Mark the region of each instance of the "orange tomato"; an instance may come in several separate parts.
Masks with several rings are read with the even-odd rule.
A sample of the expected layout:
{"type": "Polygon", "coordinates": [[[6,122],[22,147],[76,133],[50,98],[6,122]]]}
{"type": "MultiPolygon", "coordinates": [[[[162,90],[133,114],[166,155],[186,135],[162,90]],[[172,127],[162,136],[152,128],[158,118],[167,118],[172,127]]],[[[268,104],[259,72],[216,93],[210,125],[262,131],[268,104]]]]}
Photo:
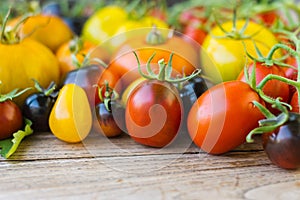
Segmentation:
{"type": "Polygon", "coordinates": [[[125,87],[140,76],[137,69],[137,61],[133,53],[134,50],[138,56],[140,62],[143,67],[146,64],[149,58],[155,53],[156,53],[151,63],[154,64],[153,67],[157,67],[157,63],[160,59],[164,59],[167,63],[171,53],[174,53],[172,65],[174,73],[178,73],[188,75],[192,73],[195,69],[199,68],[198,53],[193,46],[182,38],[177,36],[173,36],[158,44],[152,44],[146,40],[147,34],[143,34],[126,41],[112,57],[110,64],[108,68],[114,73],[118,75],[122,80],[125,87]]]}
{"type": "MultiPolygon", "coordinates": [[[[87,41],[82,41],[82,45],[79,45],[78,53],[74,53],[76,54],[76,58],[79,63],[79,64],[83,64],[84,59],[87,54],[90,53],[90,64],[93,64],[93,58],[101,59],[103,62],[107,63],[109,60],[110,55],[109,54],[105,49],[99,46],[99,47],[92,43],[87,41]]],[[[77,45],[73,43],[77,42],[74,39],[67,42],[66,42],[59,47],[56,53],[56,56],[59,62],[60,68],[60,72],[62,78],[66,73],[79,67],[75,65],[72,56],[71,45],[77,45]]]]}

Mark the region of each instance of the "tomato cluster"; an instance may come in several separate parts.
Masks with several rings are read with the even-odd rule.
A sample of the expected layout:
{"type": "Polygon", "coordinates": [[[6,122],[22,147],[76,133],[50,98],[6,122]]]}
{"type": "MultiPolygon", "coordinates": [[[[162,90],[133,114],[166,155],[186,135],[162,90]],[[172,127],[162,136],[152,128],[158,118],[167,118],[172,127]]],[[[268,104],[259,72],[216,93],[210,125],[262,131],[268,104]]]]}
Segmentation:
{"type": "Polygon", "coordinates": [[[196,146],[208,153],[217,155],[227,153],[247,141],[251,141],[252,134],[263,133],[263,146],[271,161],[281,167],[290,169],[299,167],[299,102],[300,78],[298,74],[300,41],[296,27],[280,10],[285,4],[274,4],[272,8],[264,9],[269,5],[259,4],[260,9],[255,9],[253,2],[240,2],[233,8],[226,7],[220,1],[204,4],[181,3],[170,10],[172,20],[168,20],[168,13],[160,10],[158,19],[156,8],[142,7],[135,9],[137,5],[122,6],[116,5],[106,5],[94,11],[83,25],[82,31],[75,32],[64,23],[60,12],[45,12],[24,18],[20,16],[4,20],[0,40],[0,76],[2,91],[6,93],[17,88],[23,89],[30,87],[35,83],[36,89],[13,101],[1,94],[0,113],[0,124],[6,123],[10,126],[0,128],[0,139],[9,138],[24,125],[22,117],[30,119],[35,132],[51,132],[60,140],[71,143],[83,141],[91,131],[98,132],[107,137],[115,137],[125,132],[136,142],[148,146],[160,148],[170,145],[181,132],[187,133],[196,146]],[[15,76],[22,77],[18,84],[9,80],[15,76]],[[167,29],[175,26],[176,30],[167,29]]]}

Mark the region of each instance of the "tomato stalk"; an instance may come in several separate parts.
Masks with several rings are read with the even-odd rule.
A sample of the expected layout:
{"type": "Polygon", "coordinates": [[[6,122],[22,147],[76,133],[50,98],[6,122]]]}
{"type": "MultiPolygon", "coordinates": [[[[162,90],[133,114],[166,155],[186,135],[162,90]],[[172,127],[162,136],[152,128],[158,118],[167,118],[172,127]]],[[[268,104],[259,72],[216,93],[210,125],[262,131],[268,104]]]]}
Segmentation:
{"type": "Polygon", "coordinates": [[[151,68],[150,64],[153,59],[155,55],[155,53],[152,54],[152,55],[147,62],[146,66],[147,74],[146,74],[143,72],[142,71],[139,59],[136,53],[133,51],[134,54],[136,58],[138,65],[138,70],[141,76],[149,80],[153,80],[166,81],[172,83],[178,83],[182,82],[187,81],[197,76],[201,73],[201,70],[199,69],[195,70],[192,74],[186,77],[174,79],[171,78],[172,68],[172,63],[173,53],[170,54],[170,56],[169,60],[167,64],[165,63],[164,59],[162,59],[158,61],[159,67],[159,73],[157,74],[155,74],[151,68]]]}
{"type": "Polygon", "coordinates": [[[98,87],[98,94],[100,101],[102,101],[104,104],[107,111],[111,111],[111,109],[109,105],[112,100],[115,100],[119,98],[119,94],[112,88],[109,86],[109,82],[107,81],[105,81],[104,85],[100,87],[98,86],[100,85],[96,85],[94,86],[98,87]],[[105,87],[105,91],[103,93],[103,91],[105,87]]]}
{"type": "MultiPolygon", "coordinates": [[[[255,106],[257,106],[260,110],[266,117],[268,119],[260,120],[258,124],[261,126],[251,131],[246,138],[247,142],[253,142],[252,136],[255,134],[260,134],[273,131],[287,122],[289,118],[289,115],[287,107],[291,109],[290,105],[280,101],[280,98],[274,99],[267,96],[263,93],[262,89],[266,84],[270,80],[277,80],[286,83],[295,87],[298,93],[298,105],[300,105],[300,56],[299,49],[300,51],[300,40],[298,39],[298,35],[300,31],[300,27],[299,29],[292,33],[285,31],[280,32],[284,33],[294,42],[296,50],[295,50],[284,44],[277,44],[273,46],[269,53],[267,57],[265,58],[260,57],[259,59],[254,59],[255,62],[258,61],[266,63],[267,66],[274,63],[272,57],[276,50],[281,49],[285,50],[296,59],[297,67],[298,71],[297,75],[297,79],[296,81],[280,76],[272,74],[267,75],[255,88],[261,98],[268,103],[270,103],[282,113],[277,116],[273,115],[273,114],[257,102],[253,102],[255,106]]],[[[282,63],[275,63],[280,65],[282,63]]]]}

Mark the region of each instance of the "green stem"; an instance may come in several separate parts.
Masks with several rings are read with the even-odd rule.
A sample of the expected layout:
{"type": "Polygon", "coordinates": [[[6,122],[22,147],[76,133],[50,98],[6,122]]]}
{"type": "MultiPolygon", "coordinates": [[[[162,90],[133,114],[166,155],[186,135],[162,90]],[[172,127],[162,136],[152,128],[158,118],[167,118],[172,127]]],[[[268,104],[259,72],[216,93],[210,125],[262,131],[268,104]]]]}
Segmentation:
{"type": "Polygon", "coordinates": [[[286,45],[284,44],[279,43],[275,45],[274,45],[269,52],[266,58],[266,60],[271,60],[273,56],[276,51],[276,50],[280,49],[284,49],[285,50],[292,55],[292,56],[297,57],[297,52],[286,45]]]}
{"type": "Polygon", "coordinates": [[[300,82],[289,79],[278,75],[273,74],[269,74],[258,84],[257,88],[260,89],[262,89],[268,81],[273,79],[278,80],[282,82],[286,83],[293,86],[297,88],[300,88],[300,82]]]}

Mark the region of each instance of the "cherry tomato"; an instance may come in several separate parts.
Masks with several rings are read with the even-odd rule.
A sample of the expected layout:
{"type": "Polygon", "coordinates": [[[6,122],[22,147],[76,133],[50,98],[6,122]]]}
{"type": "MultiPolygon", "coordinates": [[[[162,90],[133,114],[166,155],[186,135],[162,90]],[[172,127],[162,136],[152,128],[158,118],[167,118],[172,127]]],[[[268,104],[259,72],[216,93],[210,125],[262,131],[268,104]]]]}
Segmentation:
{"type": "Polygon", "coordinates": [[[95,110],[96,115],[96,119],[94,127],[99,132],[104,135],[108,137],[114,137],[119,135],[122,134],[125,129],[125,110],[123,106],[117,101],[111,101],[111,99],[108,103],[108,107],[107,108],[104,102],[102,102],[96,105],[95,110]]]}
{"type": "MultiPolygon", "coordinates": [[[[262,89],[265,94],[273,98],[281,97],[283,102],[288,102],[289,98],[289,85],[280,81],[276,80],[269,80],[262,89]]],[[[284,70],[280,67],[276,65],[269,66],[263,65],[264,64],[258,62],[255,66],[256,74],[256,82],[257,86],[268,74],[273,74],[285,77],[285,75],[284,70]]],[[[238,77],[237,80],[245,81],[244,70],[243,70],[238,77]]],[[[252,71],[254,66],[252,63],[248,68],[248,74],[251,74],[252,71]]],[[[271,104],[266,106],[271,110],[275,112],[279,112],[271,108],[271,104]]]]}
{"type": "Polygon", "coordinates": [[[239,81],[231,81],[229,82],[225,82],[212,87],[200,96],[190,110],[187,121],[188,130],[191,137],[195,144],[203,150],[211,154],[222,154],[227,152],[244,143],[247,135],[251,130],[258,126],[258,120],[263,119],[264,117],[260,110],[254,106],[253,101],[257,101],[264,105],[263,102],[255,91],[246,83],[239,81]]]}
{"type": "Polygon", "coordinates": [[[25,103],[22,107],[22,112],[25,118],[29,119],[32,123],[32,127],[34,131],[41,132],[51,131],[50,130],[49,123],[49,117],[52,109],[56,100],[57,95],[57,91],[54,91],[56,86],[54,82],[51,83],[47,89],[42,88],[38,82],[36,82],[36,88],[38,92],[30,95],[25,99],[25,103]]]}
{"type": "Polygon", "coordinates": [[[299,109],[298,98],[298,92],[296,92],[298,91],[294,92],[294,94],[293,94],[291,99],[290,104],[292,107],[291,113],[292,112],[299,113],[299,109]]]}
{"type": "Polygon", "coordinates": [[[146,80],[138,85],[132,92],[128,99],[125,113],[126,125],[128,132],[132,139],[141,144],[153,147],[164,147],[172,142],[178,133],[183,115],[183,111],[182,102],[175,86],[165,81],[151,80],[146,80]]]}
{"type": "Polygon", "coordinates": [[[92,125],[92,115],[90,106],[88,100],[87,96],[84,90],[76,84],[71,83],[63,86],[60,90],[56,101],[50,114],[49,121],[49,125],[52,133],[59,139],[66,142],[71,143],[75,143],[80,142],[85,139],[88,135],[91,129],[92,125]]]}
{"type": "Polygon", "coordinates": [[[202,26],[201,28],[201,22],[200,24],[199,20],[193,20],[193,21],[189,23],[189,24],[185,26],[183,30],[183,34],[189,38],[193,39],[194,40],[199,44],[202,45],[205,38],[207,34],[207,33],[202,26]]]}
{"type": "Polygon", "coordinates": [[[296,169],[300,167],[300,131],[299,133],[300,127],[300,115],[297,113],[289,113],[289,120],[283,125],[279,127],[276,131],[269,133],[263,134],[263,146],[265,151],[272,162],[276,165],[282,168],[289,169],[296,169]]]}
{"type": "Polygon", "coordinates": [[[95,65],[91,65],[89,66],[81,67],[81,68],[73,70],[67,73],[66,76],[63,81],[62,85],[65,85],[70,83],[74,83],[84,89],[88,97],[89,102],[92,107],[95,105],[95,95],[97,94],[97,90],[94,86],[98,81],[104,69],[102,66],[95,65]]]}
{"type": "Polygon", "coordinates": [[[23,122],[22,113],[20,109],[14,102],[10,100],[7,100],[3,102],[0,102],[0,140],[5,139],[11,137],[13,133],[14,133],[22,128],[23,122]]]}

